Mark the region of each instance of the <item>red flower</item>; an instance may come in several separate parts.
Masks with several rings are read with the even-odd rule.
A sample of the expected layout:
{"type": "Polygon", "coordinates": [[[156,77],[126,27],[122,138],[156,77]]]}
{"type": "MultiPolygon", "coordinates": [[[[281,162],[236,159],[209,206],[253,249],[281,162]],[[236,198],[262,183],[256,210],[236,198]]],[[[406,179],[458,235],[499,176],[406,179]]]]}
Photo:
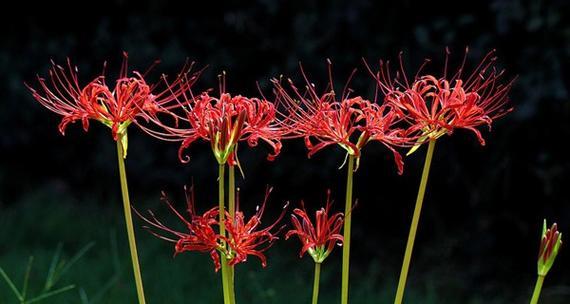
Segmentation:
{"type": "Polygon", "coordinates": [[[156,92],[156,85],[148,85],[143,74],[135,71],[129,77],[128,68],[128,56],[125,52],[120,74],[113,89],[107,85],[104,73],[94,79],[85,86],[81,87],[78,80],[78,68],[73,66],[68,58],[66,68],[53,63],[49,71],[49,81],[38,76],[38,80],[42,93],[27,85],[36,100],[45,107],[54,112],[64,116],[59,126],[59,131],[64,134],[66,126],[80,119],[86,132],[91,119],[99,121],[112,129],[113,136],[116,141],[120,134],[124,134],[127,127],[143,112],[149,115],[155,115],[162,105],[173,100],[195,81],[196,75],[188,79],[186,76],[193,65],[185,65],[179,77],[162,91],[156,92]]]}
{"type": "Polygon", "coordinates": [[[477,127],[484,124],[491,128],[492,121],[513,110],[506,107],[509,91],[514,81],[503,82],[504,70],[498,71],[495,67],[496,58],[493,51],[489,52],[475,69],[470,74],[464,75],[464,65],[468,50],[466,50],[465,57],[462,64],[453,75],[448,75],[448,63],[449,51],[447,50],[443,75],[438,77],[429,74],[421,75],[422,70],[429,60],[425,62],[416,74],[412,82],[409,81],[403,66],[402,54],[400,54],[400,68],[393,79],[391,75],[389,64],[381,61],[379,70],[376,74],[369,70],[375,78],[381,91],[385,94],[385,101],[394,107],[398,112],[411,126],[410,132],[417,131],[422,133],[422,139],[436,139],[446,134],[451,134],[455,128],[464,128],[474,132],[481,144],[486,144],[477,127]]]}
{"type": "MultiPolygon", "coordinates": [[[[278,102],[283,103],[288,113],[281,118],[281,122],[287,131],[289,137],[303,137],[310,157],[317,152],[330,145],[339,145],[349,154],[359,158],[362,147],[371,140],[381,141],[395,153],[398,166],[401,172],[402,165],[401,158],[392,146],[402,146],[410,141],[406,132],[396,126],[401,119],[398,113],[393,112],[390,106],[379,106],[359,96],[353,97],[349,96],[352,91],[346,85],[340,96],[335,92],[333,84],[331,64],[328,60],[329,80],[327,91],[323,94],[318,94],[314,85],[309,81],[301,66],[301,73],[305,81],[306,92],[301,92],[290,79],[288,81],[290,85],[290,92],[284,88],[279,80],[273,80],[278,102]]],[[[349,83],[354,72],[349,77],[349,83]]]]}
{"type": "Polygon", "coordinates": [[[229,236],[224,237],[229,247],[230,251],[228,254],[229,258],[229,265],[234,265],[246,261],[249,255],[253,255],[259,258],[263,267],[266,267],[267,263],[266,258],[263,252],[270,248],[275,240],[279,238],[275,235],[281,230],[279,228],[277,232],[271,232],[284,216],[287,205],[285,205],[282,212],[274,223],[262,229],[259,229],[267,200],[272,189],[268,189],[266,193],[263,204],[258,208],[256,213],[246,222],[243,212],[238,210],[233,217],[227,212],[225,226],[229,236]]]}
{"type": "Polygon", "coordinates": [[[379,105],[375,103],[371,103],[368,110],[365,113],[365,126],[363,134],[358,144],[360,148],[368,141],[377,141],[381,143],[393,153],[394,159],[398,170],[398,174],[403,174],[404,164],[401,154],[393,147],[410,147],[418,140],[417,132],[410,129],[403,129],[395,126],[401,123],[402,117],[387,104],[379,105]]]}
{"type": "Polygon", "coordinates": [[[191,190],[186,192],[188,219],[181,215],[172,205],[163,191],[161,199],[184,224],[188,231],[186,232],[178,232],[166,226],[159,220],[158,220],[153,212],[149,210],[149,217],[145,217],[134,210],[149,226],[144,228],[155,228],[172,235],[174,237],[166,237],[149,229],[150,232],[161,239],[175,243],[175,254],[181,253],[187,251],[206,252],[210,254],[211,258],[214,263],[216,272],[221,268],[219,251],[223,252],[223,248],[220,244],[220,237],[214,228],[218,225],[217,217],[218,215],[218,208],[213,208],[200,215],[196,214],[194,204],[193,189],[189,189],[191,190]]]}
{"type": "MultiPolygon", "coordinates": [[[[266,259],[263,252],[269,248],[278,237],[276,235],[280,229],[276,233],[272,231],[284,215],[286,207],[278,218],[273,224],[262,229],[259,228],[267,200],[271,189],[267,191],[263,204],[251,218],[246,222],[243,212],[238,210],[233,217],[227,212],[224,224],[229,235],[223,237],[218,233],[220,224],[217,218],[219,214],[218,208],[213,208],[200,215],[195,212],[194,206],[193,189],[186,192],[188,219],[179,213],[172,205],[163,192],[162,199],[176,216],[182,221],[187,228],[187,232],[180,232],[168,227],[158,220],[152,211],[148,211],[150,216],[145,218],[136,210],[133,211],[151,226],[146,227],[152,234],[164,240],[175,243],[175,254],[187,251],[208,252],[215,265],[216,272],[221,268],[220,254],[228,258],[230,266],[246,261],[248,255],[256,255],[262,262],[262,266],[266,267],[266,259]],[[158,229],[173,236],[165,236],[152,230],[152,228],[158,229]]],[[[237,204],[239,210],[239,200],[237,204]]]]}
{"type": "Polygon", "coordinates": [[[272,103],[264,99],[246,97],[239,95],[233,96],[225,92],[225,77],[220,76],[220,97],[211,97],[207,91],[195,97],[189,90],[183,94],[181,100],[177,99],[171,102],[169,114],[175,118],[174,125],[168,125],[156,118],[149,117],[152,122],[159,126],[162,130],[156,130],[148,127],[143,129],[148,133],[162,140],[182,142],[179,152],[179,157],[182,162],[189,162],[189,157],[183,153],[188,148],[197,140],[201,139],[209,142],[215,157],[220,164],[224,164],[228,161],[231,166],[237,164],[237,145],[239,141],[247,141],[250,146],[256,146],[260,138],[273,148],[273,153],[268,156],[268,160],[273,160],[280,152],[282,131],[276,121],[276,109],[272,103]],[[180,107],[182,114],[176,114],[173,110],[180,107]],[[181,121],[187,126],[178,126],[181,121]]]}
{"type": "Polygon", "coordinates": [[[342,227],[344,215],[340,212],[329,215],[331,205],[330,198],[330,190],[327,194],[327,200],[326,207],[316,211],[315,218],[315,225],[311,220],[306,210],[303,202],[301,202],[302,208],[295,208],[291,217],[294,228],[286,233],[286,240],[292,236],[297,235],[303,246],[300,252],[300,258],[308,251],[316,263],[322,263],[332,251],[336,244],[342,244],[343,236],[339,233],[342,227]]]}

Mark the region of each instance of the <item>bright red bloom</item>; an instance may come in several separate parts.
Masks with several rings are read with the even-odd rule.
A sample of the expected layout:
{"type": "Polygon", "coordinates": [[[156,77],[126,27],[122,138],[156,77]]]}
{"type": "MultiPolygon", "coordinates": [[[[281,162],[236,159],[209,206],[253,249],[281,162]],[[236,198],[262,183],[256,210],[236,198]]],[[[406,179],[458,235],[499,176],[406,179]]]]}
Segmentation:
{"type": "Polygon", "coordinates": [[[157,85],[148,85],[144,78],[144,74],[134,71],[129,77],[128,66],[128,55],[124,52],[124,58],[120,72],[113,89],[107,85],[104,73],[81,88],[78,79],[78,68],[73,66],[68,58],[66,68],[53,63],[49,71],[49,81],[38,76],[38,80],[42,93],[27,85],[36,100],[45,107],[54,112],[63,116],[58,130],[63,134],[67,125],[80,119],[86,132],[91,119],[99,121],[112,129],[113,138],[116,140],[139,115],[144,112],[148,115],[155,115],[162,105],[173,100],[195,81],[195,76],[188,78],[187,75],[193,65],[186,65],[178,78],[162,91],[156,92],[157,85]]]}
{"type": "Polygon", "coordinates": [[[253,255],[259,258],[263,267],[266,267],[267,263],[266,256],[262,253],[272,246],[274,241],[278,239],[276,235],[281,229],[276,232],[271,232],[284,216],[287,205],[283,208],[282,212],[274,223],[262,229],[259,229],[267,200],[272,189],[267,190],[264,201],[260,208],[258,207],[257,212],[246,221],[243,212],[237,210],[233,218],[228,212],[226,216],[225,226],[229,236],[224,237],[230,249],[229,255],[229,265],[234,265],[246,261],[249,255],[253,255]]]}
{"type": "Polygon", "coordinates": [[[189,156],[184,155],[184,151],[190,147],[195,141],[201,139],[210,143],[214,155],[219,163],[224,165],[227,161],[231,166],[237,164],[237,146],[239,141],[246,141],[251,146],[256,146],[260,138],[272,147],[273,153],[268,155],[268,160],[273,160],[280,152],[282,131],[276,121],[276,109],[272,103],[264,99],[246,97],[239,95],[233,96],[225,92],[225,78],[221,76],[220,97],[211,97],[208,91],[195,96],[188,90],[178,99],[170,103],[171,109],[180,108],[182,113],[177,115],[172,109],[169,113],[175,120],[173,125],[169,125],[155,118],[149,117],[162,130],[157,130],[150,128],[144,128],[149,134],[163,140],[182,142],[179,152],[179,157],[182,162],[189,162],[189,156]],[[185,123],[185,126],[179,126],[180,122],[185,123]]]}
{"type": "Polygon", "coordinates": [[[342,245],[343,237],[340,233],[343,223],[344,214],[339,212],[329,215],[331,204],[329,191],[327,194],[327,200],[326,207],[322,208],[315,213],[315,225],[311,220],[306,210],[303,202],[301,202],[302,208],[295,208],[291,217],[294,228],[286,233],[286,240],[292,236],[297,236],[303,245],[300,252],[300,258],[308,251],[316,263],[322,263],[332,251],[336,244],[342,245]]]}
{"type": "Polygon", "coordinates": [[[393,79],[391,75],[389,64],[381,61],[379,71],[375,73],[371,72],[375,78],[381,91],[385,94],[385,101],[394,107],[398,112],[411,126],[410,131],[420,131],[423,139],[436,139],[446,134],[451,134],[455,128],[468,129],[475,133],[480,143],[484,146],[485,142],[477,127],[481,125],[487,125],[490,130],[492,121],[510,112],[512,108],[506,107],[509,100],[507,96],[514,81],[503,81],[504,75],[504,70],[498,71],[495,66],[496,59],[494,51],[489,52],[475,69],[469,74],[464,74],[464,67],[467,54],[467,50],[462,64],[453,75],[448,75],[448,64],[449,50],[446,54],[443,76],[438,77],[428,74],[422,75],[422,70],[429,60],[425,62],[416,74],[413,81],[409,81],[403,66],[402,54],[400,54],[400,68],[393,79]]]}
{"type": "MultiPolygon", "coordinates": [[[[227,231],[227,236],[221,236],[218,232],[220,228],[218,219],[219,209],[213,208],[200,215],[195,212],[193,190],[186,192],[188,219],[179,213],[172,205],[164,193],[161,200],[165,202],[170,209],[183,223],[187,227],[187,232],[180,232],[168,227],[158,220],[152,211],[148,211],[150,216],[146,218],[134,210],[147,224],[150,232],[161,239],[175,243],[175,254],[187,251],[208,252],[214,264],[216,272],[221,268],[220,255],[226,256],[232,266],[247,260],[248,255],[256,256],[262,261],[262,266],[266,267],[266,258],[263,253],[279,238],[275,235],[281,230],[272,231],[285,214],[286,205],[280,216],[273,224],[262,229],[259,228],[267,200],[271,189],[267,191],[263,204],[251,218],[246,222],[243,212],[238,210],[233,217],[227,211],[224,224],[227,231]],[[172,235],[171,237],[160,234],[152,230],[152,227],[172,235]]],[[[239,210],[239,200],[237,204],[239,210]]]]}
{"type": "Polygon", "coordinates": [[[149,229],[150,232],[161,239],[175,243],[175,254],[181,253],[187,251],[206,252],[210,254],[211,258],[214,263],[216,272],[221,268],[220,257],[218,251],[223,251],[223,247],[219,243],[220,237],[214,228],[218,225],[217,217],[219,213],[218,208],[213,208],[200,215],[196,214],[194,203],[193,191],[191,188],[190,191],[186,191],[187,209],[189,220],[183,216],[173,207],[165,193],[163,191],[161,200],[166,203],[171,210],[184,224],[188,231],[186,232],[178,232],[166,226],[159,220],[158,220],[153,212],[149,210],[149,217],[145,217],[134,210],[149,226],[144,228],[155,228],[171,234],[174,238],[164,236],[149,229]]]}
{"type": "MultiPolygon", "coordinates": [[[[400,173],[403,165],[399,155],[392,146],[405,146],[410,140],[406,131],[397,127],[401,119],[398,113],[393,112],[391,106],[380,106],[359,96],[353,97],[349,96],[352,91],[346,85],[341,95],[335,93],[332,77],[332,68],[329,60],[328,64],[329,74],[329,82],[325,94],[318,94],[314,85],[309,81],[301,66],[301,73],[305,81],[306,91],[302,93],[289,78],[290,90],[285,89],[279,80],[273,80],[278,101],[284,105],[287,111],[281,120],[290,137],[303,137],[310,157],[317,152],[330,145],[339,145],[349,154],[359,158],[362,147],[371,140],[380,141],[394,152],[400,173]]],[[[350,76],[348,82],[353,77],[354,71],[350,76]]]]}

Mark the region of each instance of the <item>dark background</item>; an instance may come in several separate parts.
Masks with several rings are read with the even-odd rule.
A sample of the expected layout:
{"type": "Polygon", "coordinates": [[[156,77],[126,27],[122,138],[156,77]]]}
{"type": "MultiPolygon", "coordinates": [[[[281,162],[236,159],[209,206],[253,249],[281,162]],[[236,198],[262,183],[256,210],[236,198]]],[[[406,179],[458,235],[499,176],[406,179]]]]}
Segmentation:
{"type": "MultiPolygon", "coordinates": [[[[20,273],[28,255],[49,251],[60,240],[70,252],[89,241],[117,226],[119,238],[123,238],[115,148],[108,129],[94,122],[85,134],[79,124],[70,125],[64,138],[56,131],[60,118],[37,104],[24,86],[24,82],[35,84],[35,74],[46,75],[50,59],[63,64],[68,55],[79,68],[83,83],[100,72],[104,60],[109,61],[109,71],[118,72],[122,50],[129,52],[131,69],[143,70],[156,59],[163,61],[149,77],[157,79],[162,72],[173,73],[189,58],[209,67],[199,81],[198,88],[217,87],[216,74],[223,70],[228,72],[228,92],[257,96],[256,80],[268,94],[268,79],[283,74],[298,78],[298,64],[301,60],[314,81],[323,84],[326,58],[333,60],[337,86],[341,86],[352,67],[360,69],[352,86],[362,95],[371,98],[374,84],[361,65],[362,56],[373,62],[380,58],[395,58],[402,49],[412,71],[427,57],[432,58],[435,67],[441,66],[445,46],[449,46],[456,61],[461,60],[465,46],[470,46],[469,62],[474,65],[488,51],[496,48],[501,68],[506,68],[508,77],[519,76],[510,94],[515,111],[494,124],[492,132],[483,131],[488,144],[482,148],[470,132],[459,131],[438,141],[410,274],[410,303],[522,303],[529,299],[535,277],[537,252],[542,219],[559,222],[562,232],[570,231],[567,142],[570,135],[568,68],[570,52],[569,1],[390,1],[278,1],[258,0],[246,4],[226,3],[203,8],[163,2],[144,7],[117,0],[108,10],[114,17],[92,17],[76,12],[64,15],[44,14],[0,21],[3,31],[0,52],[0,231],[0,265],[20,273]],[[111,219],[89,228],[80,219],[98,216],[111,219]]],[[[355,176],[355,195],[360,204],[354,212],[353,265],[354,303],[376,303],[380,292],[388,304],[394,292],[426,148],[407,158],[404,176],[397,176],[390,154],[380,145],[371,144],[364,149],[361,167],[355,176]]],[[[268,149],[262,145],[253,150],[241,145],[240,157],[247,178],[239,181],[243,209],[250,210],[260,203],[266,184],[275,187],[269,206],[268,218],[276,214],[287,199],[295,203],[304,198],[311,209],[324,203],[325,190],[331,188],[339,210],[343,206],[345,170],[337,170],[344,158],[341,148],[329,147],[308,160],[302,141],[285,141],[282,154],[271,164],[264,159],[268,149]]],[[[208,208],[215,200],[217,166],[207,144],[192,145],[190,164],[181,165],[176,156],[177,145],[158,141],[131,127],[127,166],[133,204],[154,209],[164,208],[158,202],[160,190],[168,190],[182,207],[182,185],[194,182],[200,208],[208,208]]],[[[570,297],[569,256],[565,246],[547,279],[543,297],[545,303],[566,303],[570,297]]],[[[300,299],[308,301],[311,263],[296,264],[297,243],[279,244],[271,262],[305,270],[296,284],[307,284],[300,299]]],[[[165,257],[165,265],[198,258],[193,253],[170,260],[171,247],[140,231],[137,237],[150,246],[165,257]]],[[[324,288],[336,302],[337,282],[333,275],[339,271],[340,249],[327,265],[333,274],[324,288]]],[[[287,275],[275,271],[268,284],[282,286],[292,281],[287,275]]],[[[120,288],[130,290],[130,276],[126,259],[120,288]]],[[[144,273],[148,281],[167,281],[172,274],[144,273]]],[[[161,291],[168,294],[179,293],[191,297],[194,286],[180,290],[161,291]]],[[[165,294],[151,289],[149,298],[160,304],[165,294]]],[[[263,302],[254,296],[249,300],[246,288],[241,297],[246,304],[263,302]]],[[[279,292],[262,301],[279,304],[279,292]]],[[[127,257],[126,243],[118,242],[121,256],[127,257]]],[[[90,271],[81,267],[76,284],[90,271]]],[[[253,261],[252,273],[263,270],[253,261]]],[[[0,303],[6,291],[0,282],[0,303]]],[[[108,295],[108,303],[122,303],[108,295]]],[[[215,279],[209,268],[203,275],[215,279]]],[[[192,271],[178,278],[187,281],[192,271]]]]}

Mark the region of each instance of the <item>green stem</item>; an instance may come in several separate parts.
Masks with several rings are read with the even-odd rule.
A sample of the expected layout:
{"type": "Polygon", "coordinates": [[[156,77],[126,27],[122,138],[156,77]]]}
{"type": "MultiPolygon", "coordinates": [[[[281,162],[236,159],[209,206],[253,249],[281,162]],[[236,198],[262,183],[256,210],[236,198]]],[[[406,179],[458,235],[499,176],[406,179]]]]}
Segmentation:
{"type": "Polygon", "coordinates": [[[351,226],[352,204],[353,177],[354,173],[354,166],[355,158],[353,155],[349,155],[348,161],[347,176],[346,192],[345,213],[343,233],[344,240],[343,241],[342,273],[341,292],[341,304],[348,304],[349,274],[350,248],[351,226]]]}
{"type": "MultiPolygon", "coordinates": [[[[220,164],[219,167],[218,188],[219,200],[219,228],[221,236],[225,236],[225,188],[224,184],[225,176],[225,164],[220,164]]],[[[228,263],[226,255],[223,251],[221,257],[221,264],[222,286],[223,292],[224,304],[232,304],[229,291],[229,280],[228,263]]],[[[225,244],[225,248],[229,248],[227,244],[225,244]]]]}
{"type": "Polygon", "coordinates": [[[408,238],[403,262],[399,279],[398,287],[394,304],[402,304],[406,284],[412,253],[422,207],[429,174],[430,168],[435,146],[435,140],[430,140],[424,164],[421,180],[417,197],[413,216],[408,238]]]}
{"type": "Polygon", "coordinates": [[[224,183],[225,177],[225,165],[221,164],[219,166],[218,188],[219,202],[219,220],[220,224],[219,227],[220,231],[220,235],[225,236],[225,225],[223,225],[225,221],[225,187],[224,183]]]}
{"type": "Polygon", "coordinates": [[[538,302],[542,287],[544,282],[545,276],[539,275],[537,279],[533,294],[531,299],[530,304],[537,304],[538,302]]]}
{"type": "Polygon", "coordinates": [[[317,304],[318,302],[319,287],[320,277],[321,263],[315,263],[314,283],[313,288],[312,304],[317,304]]]}
{"type": "Polygon", "coordinates": [[[118,163],[119,169],[121,189],[123,202],[125,221],[127,229],[128,238],[132,263],[138,299],[139,304],[146,304],[142,279],[139,263],[134,229],[131,212],[131,206],[129,196],[125,166],[124,159],[124,151],[122,143],[122,138],[120,138],[116,141],[117,147],[118,163]]]}
{"type": "MultiPolygon", "coordinates": [[[[228,204],[230,216],[234,218],[236,211],[235,197],[236,193],[235,182],[235,166],[229,164],[229,168],[228,197],[228,204]]],[[[228,270],[229,274],[229,285],[230,299],[232,304],[236,304],[235,295],[235,267],[230,265],[228,270]]]]}
{"type": "Polygon", "coordinates": [[[228,198],[229,212],[232,217],[234,216],[236,211],[235,200],[236,189],[235,184],[235,166],[229,165],[229,183],[228,188],[229,186],[228,198]]]}

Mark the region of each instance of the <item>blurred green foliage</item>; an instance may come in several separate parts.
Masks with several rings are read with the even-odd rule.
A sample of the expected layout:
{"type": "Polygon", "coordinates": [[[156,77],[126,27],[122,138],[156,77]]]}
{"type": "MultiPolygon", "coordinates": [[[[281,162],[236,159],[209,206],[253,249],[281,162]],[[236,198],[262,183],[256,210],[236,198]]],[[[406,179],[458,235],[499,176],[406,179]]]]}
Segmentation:
{"type": "MultiPolygon", "coordinates": [[[[61,281],[63,285],[73,282],[77,285],[74,290],[41,302],[58,304],[73,303],[130,303],[136,300],[125,236],[117,231],[122,231],[119,201],[115,208],[95,209],[87,202],[79,202],[66,197],[54,199],[52,195],[45,193],[28,196],[22,202],[2,211],[2,225],[9,227],[15,225],[32,226],[35,230],[0,231],[0,244],[11,243],[11,250],[0,250],[0,265],[15,277],[25,272],[25,263],[21,257],[34,253],[37,269],[30,276],[30,286],[42,286],[53,259],[53,249],[46,249],[63,240],[64,244],[61,256],[72,256],[76,248],[83,248],[81,259],[70,258],[68,265],[76,260],[75,264],[67,270],[61,281]],[[82,245],[93,240],[97,244],[93,247],[82,245]]],[[[148,301],[152,303],[216,303],[221,301],[220,276],[214,272],[212,262],[207,254],[187,253],[173,257],[173,245],[160,240],[140,228],[137,237],[139,243],[142,269],[148,301]]],[[[255,258],[237,267],[237,288],[238,298],[241,303],[307,303],[310,299],[313,261],[307,257],[299,260],[297,242],[281,240],[267,252],[269,265],[265,270],[255,258]]],[[[494,294],[488,294],[482,289],[465,288],[464,283],[472,279],[473,272],[469,267],[451,260],[434,263],[418,259],[406,298],[407,303],[441,304],[450,303],[518,303],[526,301],[532,290],[531,281],[514,279],[510,282],[490,281],[480,285],[493,284],[502,287],[494,294]]],[[[351,294],[352,303],[388,303],[392,301],[398,268],[377,257],[354,266],[351,294]]],[[[339,296],[340,251],[336,250],[323,266],[322,286],[322,303],[335,303],[339,296]]],[[[565,303],[566,296],[555,288],[546,287],[543,297],[543,303],[565,303]]],[[[0,284],[0,303],[14,303],[10,289],[4,284],[0,284]]],[[[160,214],[168,214],[166,207],[154,208],[160,214]]],[[[175,217],[163,218],[169,223],[176,223],[175,217]]],[[[428,251],[440,251],[436,248],[424,248],[428,251]]],[[[135,219],[138,227],[143,223],[139,219],[135,219]]],[[[395,251],[391,247],[382,251],[395,251]]]]}
{"type": "Polygon", "coordinates": [[[18,288],[14,282],[0,265],[0,274],[6,284],[11,290],[16,299],[22,304],[28,304],[42,302],[49,299],[71,290],[75,288],[75,285],[68,285],[60,288],[56,288],[58,282],[71,268],[84,255],[94,246],[94,243],[90,243],[82,248],[72,257],[67,261],[61,258],[62,246],[60,243],[54,253],[43,286],[38,293],[34,295],[30,295],[29,290],[30,276],[32,273],[34,260],[33,256],[29,257],[24,276],[22,287],[18,288]]]}

